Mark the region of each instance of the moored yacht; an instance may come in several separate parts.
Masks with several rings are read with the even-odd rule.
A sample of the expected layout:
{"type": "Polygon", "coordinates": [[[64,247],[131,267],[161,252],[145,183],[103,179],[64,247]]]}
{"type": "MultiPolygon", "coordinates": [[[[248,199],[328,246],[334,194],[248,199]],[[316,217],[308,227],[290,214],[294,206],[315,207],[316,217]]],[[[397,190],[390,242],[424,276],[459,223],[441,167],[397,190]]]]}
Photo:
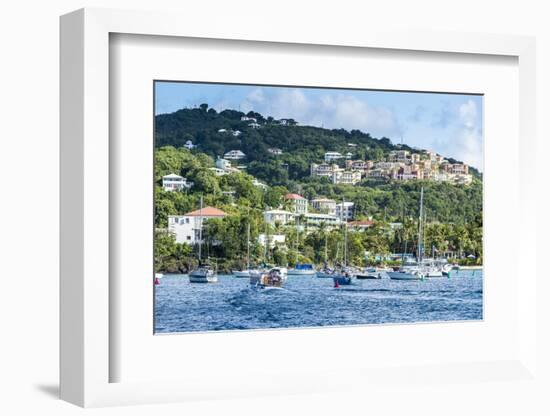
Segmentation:
{"type": "Polygon", "coordinates": [[[199,223],[199,235],[198,256],[199,264],[197,268],[189,273],[189,279],[190,283],[214,283],[218,281],[217,276],[216,270],[209,265],[201,263],[202,247],[202,226],[203,220],[202,216],[203,204],[203,200],[202,195],[200,200],[199,223]]]}
{"type": "Polygon", "coordinates": [[[214,283],[218,281],[217,277],[216,272],[210,265],[201,265],[190,273],[189,274],[189,281],[192,283],[214,283]]]}
{"type": "Polygon", "coordinates": [[[312,264],[298,264],[292,269],[288,270],[288,275],[295,276],[313,276],[317,273],[316,272],[312,264]]]}

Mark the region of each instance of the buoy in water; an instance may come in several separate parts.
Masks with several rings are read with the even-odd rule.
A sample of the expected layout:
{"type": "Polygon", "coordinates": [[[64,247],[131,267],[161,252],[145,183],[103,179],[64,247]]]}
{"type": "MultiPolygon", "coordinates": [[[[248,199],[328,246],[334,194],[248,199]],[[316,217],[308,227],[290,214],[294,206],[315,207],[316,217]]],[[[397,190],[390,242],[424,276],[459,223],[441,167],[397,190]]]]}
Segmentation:
{"type": "Polygon", "coordinates": [[[335,279],[334,282],[334,288],[339,288],[339,285],[338,280],[335,279]]]}
{"type": "Polygon", "coordinates": [[[155,285],[159,285],[160,283],[160,279],[157,277],[155,277],[154,283],[155,285]]]}

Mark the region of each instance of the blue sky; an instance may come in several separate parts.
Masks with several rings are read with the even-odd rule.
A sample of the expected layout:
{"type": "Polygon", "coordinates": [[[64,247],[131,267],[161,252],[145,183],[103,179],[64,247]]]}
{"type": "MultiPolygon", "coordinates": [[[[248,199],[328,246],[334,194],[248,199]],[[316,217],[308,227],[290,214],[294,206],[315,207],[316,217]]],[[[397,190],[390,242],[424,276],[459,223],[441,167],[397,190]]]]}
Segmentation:
{"type": "Polygon", "coordinates": [[[386,136],[396,143],[404,142],[409,145],[435,151],[445,156],[457,158],[483,171],[482,97],[477,95],[446,94],[330,89],[277,87],[218,84],[157,82],[155,110],[157,114],[173,112],[182,108],[189,108],[205,103],[219,111],[229,108],[247,112],[251,110],[278,118],[293,118],[303,125],[311,125],[332,128],[359,129],[376,137],[386,136]]]}

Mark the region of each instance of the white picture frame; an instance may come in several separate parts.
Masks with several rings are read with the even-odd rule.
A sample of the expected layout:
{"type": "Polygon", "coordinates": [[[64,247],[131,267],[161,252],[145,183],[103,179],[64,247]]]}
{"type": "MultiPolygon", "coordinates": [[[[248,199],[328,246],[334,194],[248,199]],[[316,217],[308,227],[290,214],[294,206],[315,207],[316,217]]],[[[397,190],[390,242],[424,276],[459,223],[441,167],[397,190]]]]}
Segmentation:
{"type": "MultiPolygon", "coordinates": [[[[112,304],[110,277],[112,265],[110,258],[110,173],[113,169],[109,145],[110,127],[109,36],[115,33],[140,35],[270,42],[285,44],[316,45],[393,50],[425,51],[443,54],[500,55],[517,58],[519,70],[519,132],[516,145],[519,153],[518,213],[529,213],[537,195],[527,168],[534,155],[536,138],[535,77],[535,43],[533,38],[501,35],[381,31],[371,29],[357,33],[352,30],[328,36],[322,28],[313,26],[306,32],[290,29],[281,32],[276,25],[249,26],[244,35],[236,34],[231,22],[217,21],[211,25],[204,21],[174,14],[93,9],[83,9],[61,17],[61,340],[61,398],[81,406],[99,406],[189,400],[216,397],[234,397],[267,394],[255,379],[226,388],[230,375],[220,375],[219,382],[192,377],[174,381],[112,382],[111,365],[119,359],[110,346],[114,335],[110,325],[111,311],[118,306],[112,304]]],[[[517,264],[522,264],[524,275],[517,292],[517,350],[505,359],[457,364],[452,362],[426,365],[420,361],[415,371],[383,368],[377,370],[370,367],[368,374],[360,369],[336,368],[323,372],[270,374],[270,378],[286,386],[276,394],[306,393],[344,389],[357,382],[373,383],[388,382],[389,378],[413,373],[421,380],[433,379],[438,372],[448,372],[448,376],[478,382],[480,372],[509,380],[533,377],[536,369],[536,285],[537,273],[533,259],[536,237],[536,224],[534,215],[521,215],[517,225],[518,240],[517,264]]]]}

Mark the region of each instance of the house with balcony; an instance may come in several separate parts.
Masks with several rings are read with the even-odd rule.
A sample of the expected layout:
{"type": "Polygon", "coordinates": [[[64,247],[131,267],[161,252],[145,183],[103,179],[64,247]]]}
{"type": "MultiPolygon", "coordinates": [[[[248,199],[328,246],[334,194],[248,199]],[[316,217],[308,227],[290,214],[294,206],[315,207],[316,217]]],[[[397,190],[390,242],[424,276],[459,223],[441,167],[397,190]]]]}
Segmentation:
{"type": "Polygon", "coordinates": [[[273,209],[275,210],[270,210],[264,211],[264,221],[271,225],[281,224],[279,225],[286,225],[290,223],[294,223],[294,219],[295,215],[291,212],[283,210],[277,209],[273,209]]]}
{"type": "Polygon", "coordinates": [[[224,155],[224,159],[231,160],[240,160],[246,157],[246,154],[244,153],[240,150],[233,150],[226,152],[224,155]]]}
{"type": "Polygon", "coordinates": [[[336,201],[331,199],[325,198],[317,198],[310,201],[312,207],[316,210],[322,213],[325,213],[331,215],[335,215],[336,211],[336,201]]]}
{"type": "Polygon", "coordinates": [[[284,201],[290,201],[291,209],[294,213],[298,215],[305,214],[308,212],[308,203],[307,199],[302,196],[298,194],[293,193],[289,193],[284,196],[284,201]]]}
{"type": "Polygon", "coordinates": [[[340,219],[344,221],[350,221],[353,219],[354,215],[354,203],[352,202],[341,202],[336,205],[336,209],[335,216],[340,219]]]}
{"type": "Polygon", "coordinates": [[[329,151],[324,154],[324,159],[326,163],[330,162],[344,158],[344,157],[341,153],[333,151],[329,151]]]}
{"type": "Polygon", "coordinates": [[[194,185],[192,182],[188,182],[186,178],[182,177],[182,176],[171,173],[162,177],[162,186],[165,191],[182,191],[190,188],[194,185]]]}

